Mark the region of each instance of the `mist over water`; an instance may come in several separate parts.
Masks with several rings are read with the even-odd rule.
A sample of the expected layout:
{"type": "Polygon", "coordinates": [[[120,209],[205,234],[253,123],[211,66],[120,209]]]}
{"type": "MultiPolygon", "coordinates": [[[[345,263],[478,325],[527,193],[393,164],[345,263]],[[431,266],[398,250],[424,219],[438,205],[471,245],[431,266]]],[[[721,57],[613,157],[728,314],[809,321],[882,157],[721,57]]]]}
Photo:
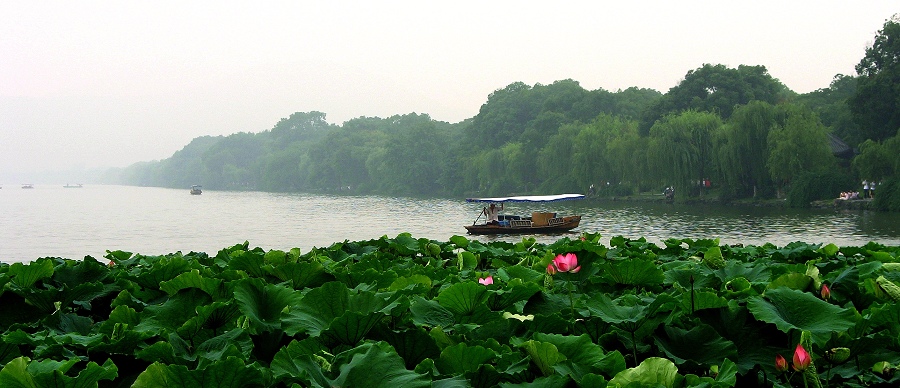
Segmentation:
{"type": "MultiPolygon", "coordinates": [[[[463,226],[477,221],[482,205],[458,199],[430,199],[369,196],[335,196],[304,194],[206,191],[200,196],[190,196],[188,188],[181,190],[143,187],[86,185],[82,188],[64,188],[60,185],[38,185],[28,190],[6,184],[0,191],[0,262],[30,261],[42,257],[82,258],[89,255],[99,259],[108,251],[120,250],[148,255],[196,251],[213,255],[223,248],[248,241],[251,247],[287,250],[295,247],[307,252],[314,247],[327,247],[336,242],[368,240],[408,232],[414,237],[445,241],[454,235],[466,235],[463,226]]],[[[667,238],[720,238],[723,244],[761,245],[768,242],[781,246],[797,241],[855,246],[873,241],[892,246],[900,245],[900,214],[822,209],[786,209],[599,202],[586,200],[538,204],[509,203],[503,213],[528,215],[533,211],[552,211],[561,214],[582,214],[582,224],[572,234],[535,236],[540,243],[551,243],[563,237],[577,238],[581,232],[602,233],[604,245],[614,236],[641,238],[660,245],[667,238]]],[[[522,236],[468,236],[483,241],[521,242],[522,236]]]]}

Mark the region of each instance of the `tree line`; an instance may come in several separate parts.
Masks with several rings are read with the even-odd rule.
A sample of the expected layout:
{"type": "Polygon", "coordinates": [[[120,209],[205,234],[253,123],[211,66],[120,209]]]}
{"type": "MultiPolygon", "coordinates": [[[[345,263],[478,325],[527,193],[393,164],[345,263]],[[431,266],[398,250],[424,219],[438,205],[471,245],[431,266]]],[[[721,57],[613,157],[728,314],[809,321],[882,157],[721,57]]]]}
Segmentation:
{"type": "Polygon", "coordinates": [[[836,197],[839,192],[858,188],[860,180],[879,181],[877,205],[886,210],[900,210],[900,133],[900,18],[895,16],[884,24],[852,75],[836,75],[829,87],[798,95],[769,74],[764,66],[741,65],[736,68],[710,64],[688,71],[683,79],[666,93],[634,87],[619,91],[587,90],[571,79],[532,85],[516,82],[490,94],[476,116],[457,123],[438,122],[426,114],[413,113],[382,118],[361,116],[338,125],[327,123],[325,112],[296,112],[264,132],[199,137],[167,159],[110,171],[106,182],[148,186],[185,187],[198,183],[209,189],[347,193],[421,196],[497,195],[594,191],[599,195],[625,195],[674,187],[680,200],[713,196],[725,200],[744,198],[786,198],[792,206],[805,206],[812,200],[836,197]]]}

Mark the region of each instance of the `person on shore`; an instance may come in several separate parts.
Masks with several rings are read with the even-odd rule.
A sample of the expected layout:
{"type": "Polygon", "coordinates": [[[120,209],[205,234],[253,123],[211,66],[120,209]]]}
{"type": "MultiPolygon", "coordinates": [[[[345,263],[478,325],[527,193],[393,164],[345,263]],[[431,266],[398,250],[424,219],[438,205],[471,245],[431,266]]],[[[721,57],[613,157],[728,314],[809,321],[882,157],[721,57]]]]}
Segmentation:
{"type": "Polygon", "coordinates": [[[863,197],[866,198],[868,197],[869,193],[870,185],[867,179],[862,181],[863,189],[863,197]]]}
{"type": "Polygon", "coordinates": [[[874,199],[874,195],[876,183],[877,182],[873,181],[869,183],[869,198],[874,199]]]}

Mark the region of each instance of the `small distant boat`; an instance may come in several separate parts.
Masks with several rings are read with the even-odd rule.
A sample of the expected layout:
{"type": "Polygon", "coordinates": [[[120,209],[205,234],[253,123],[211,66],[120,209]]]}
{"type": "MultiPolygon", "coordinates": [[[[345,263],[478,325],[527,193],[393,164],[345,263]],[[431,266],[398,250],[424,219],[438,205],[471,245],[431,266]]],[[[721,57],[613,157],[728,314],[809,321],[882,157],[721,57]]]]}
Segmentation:
{"type": "MultiPolygon", "coordinates": [[[[578,227],[581,219],[580,215],[568,216],[559,216],[555,213],[539,212],[534,212],[529,216],[498,215],[498,221],[490,222],[490,220],[483,224],[475,224],[465,227],[469,234],[479,235],[498,234],[538,234],[566,232],[578,227]]],[[[583,199],[585,195],[577,194],[562,194],[558,195],[532,196],[522,196],[495,198],[467,198],[465,202],[478,202],[494,204],[508,202],[552,202],[566,200],[583,199]]],[[[484,209],[478,218],[488,210],[484,209]]]]}
{"type": "Polygon", "coordinates": [[[81,184],[73,184],[75,185],[69,184],[67,184],[62,187],[67,188],[81,188],[84,186],[81,184]]]}
{"type": "Polygon", "coordinates": [[[21,188],[24,189],[33,189],[34,187],[34,185],[32,184],[23,184],[21,188]]]}
{"type": "Polygon", "coordinates": [[[193,195],[198,195],[202,194],[202,186],[198,185],[194,185],[191,187],[190,194],[193,195]]]}

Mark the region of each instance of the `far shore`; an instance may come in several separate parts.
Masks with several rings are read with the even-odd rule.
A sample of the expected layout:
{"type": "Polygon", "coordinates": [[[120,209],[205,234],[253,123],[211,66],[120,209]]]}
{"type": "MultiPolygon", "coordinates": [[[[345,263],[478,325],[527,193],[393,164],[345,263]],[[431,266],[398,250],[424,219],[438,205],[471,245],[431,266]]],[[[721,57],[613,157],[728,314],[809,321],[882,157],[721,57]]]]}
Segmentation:
{"type": "MultiPolygon", "coordinates": [[[[787,207],[785,199],[741,199],[728,201],[724,201],[716,195],[709,195],[705,197],[694,197],[683,199],[667,200],[663,194],[651,193],[643,193],[639,194],[622,196],[598,196],[588,197],[589,200],[606,201],[643,202],[672,203],[689,205],[704,204],[710,204],[736,206],[761,207],[771,207],[782,208],[787,207]]],[[[811,208],[829,208],[855,210],[867,210],[872,209],[873,198],[846,200],[838,198],[833,199],[819,200],[811,202],[811,208]]]]}

